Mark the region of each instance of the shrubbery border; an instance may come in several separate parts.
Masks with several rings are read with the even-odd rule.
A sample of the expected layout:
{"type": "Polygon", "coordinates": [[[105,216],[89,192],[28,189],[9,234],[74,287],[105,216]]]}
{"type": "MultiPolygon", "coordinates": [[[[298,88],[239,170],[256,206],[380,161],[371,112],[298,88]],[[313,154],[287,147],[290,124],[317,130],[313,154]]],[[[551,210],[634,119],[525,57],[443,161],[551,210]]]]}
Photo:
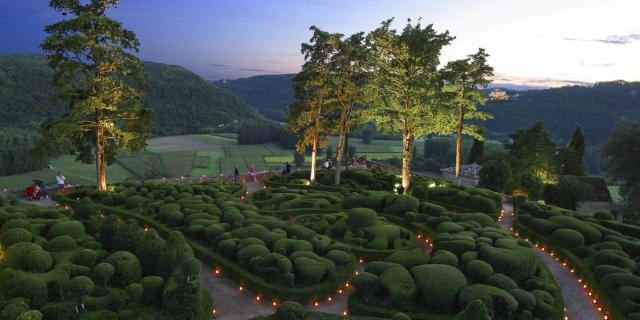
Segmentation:
{"type": "Polygon", "coordinates": [[[602,293],[604,292],[595,278],[588,265],[582,262],[582,260],[576,256],[567,249],[563,248],[559,245],[543,236],[540,235],[521,223],[517,220],[518,215],[517,211],[513,221],[514,225],[514,231],[518,232],[523,236],[529,238],[532,242],[541,244],[548,248],[550,251],[554,251],[557,257],[561,259],[566,259],[571,266],[575,269],[577,274],[581,275],[584,284],[587,284],[596,294],[600,303],[608,312],[611,319],[625,319],[624,313],[616,307],[608,296],[602,293]]]}

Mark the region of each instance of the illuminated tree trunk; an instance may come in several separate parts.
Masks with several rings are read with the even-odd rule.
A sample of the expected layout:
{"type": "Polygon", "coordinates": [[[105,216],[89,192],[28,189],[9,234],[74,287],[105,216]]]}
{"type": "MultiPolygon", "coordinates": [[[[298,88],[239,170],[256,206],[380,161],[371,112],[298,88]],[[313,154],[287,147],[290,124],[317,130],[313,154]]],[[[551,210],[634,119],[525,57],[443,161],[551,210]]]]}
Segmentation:
{"type": "Polygon", "coordinates": [[[315,183],[316,173],[316,164],[317,150],[320,121],[320,117],[322,112],[322,99],[320,99],[320,103],[318,108],[318,112],[316,116],[314,127],[313,147],[312,151],[311,162],[311,166],[310,181],[312,184],[315,183]]]}
{"type": "Polygon", "coordinates": [[[102,127],[98,124],[96,131],[96,167],[97,189],[102,191],[106,190],[106,179],[104,159],[104,142],[103,131],[102,127]]]}
{"type": "Polygon", "coordinates": [[[408,189],[410,184],[410,168],[412,148],[413,138],[413,128],[409,124],[407,120],[404,120],[403,136],[402,145],[402,158],[402,187],[406,193],[408,189]]]}
{"type": "Polygon", "coordinates": [[[459,177],[461,169],[461,152],[462,134],[464,114],[464,110],[462,106],[461,105],[459,112],[459,121],[457,131],[457,135],[456,156],[455,181],[457,186],[459,183],[459,177]]]}
{"type": "Polygon", "coordinates": [[[337,152],[336,165],[336,169],[334,181],[335,185],[340,185],[340,175],[342,163],[342,159],[344,151],[344,146],[346,130],[346,112],[343,111],[341,117],[340,133],[339,138],[337,152]]]}

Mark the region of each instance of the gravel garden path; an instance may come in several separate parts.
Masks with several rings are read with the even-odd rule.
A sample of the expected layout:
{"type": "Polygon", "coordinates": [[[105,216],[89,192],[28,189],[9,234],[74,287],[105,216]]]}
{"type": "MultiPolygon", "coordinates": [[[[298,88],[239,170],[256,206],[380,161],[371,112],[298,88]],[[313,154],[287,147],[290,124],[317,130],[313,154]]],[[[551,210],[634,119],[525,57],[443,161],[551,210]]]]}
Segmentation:
{"type": "MultiPolygon", "coordinates": [[[[592,298],[587,295],[588,291],[583,288],[583,284],[578,282],[579,278],[577,274],[569,272],[571,269],[562,265],[562,261],[557,261],[555,257],[551,256],[548,252],[542,251],[536,248],[536,252],[548,267],[561,290],[566,308],[566,315],[565,319],[588,320],[603,319],[603,314],[596,310],[596,305],[592,304],[592,298]]],[[[503,202],[504,213],[499,223],[500,227],[506,230],[512,231],[513,223],[513,208],[512,203],[503,202]]]]}

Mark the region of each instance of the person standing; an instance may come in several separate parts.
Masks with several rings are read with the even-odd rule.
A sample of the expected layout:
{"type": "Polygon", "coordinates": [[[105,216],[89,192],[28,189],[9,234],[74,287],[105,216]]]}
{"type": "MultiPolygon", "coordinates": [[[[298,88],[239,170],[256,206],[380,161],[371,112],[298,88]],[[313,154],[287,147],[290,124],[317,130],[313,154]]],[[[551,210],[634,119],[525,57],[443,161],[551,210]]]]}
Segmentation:
{"type": "Polygon", "coordinates": [[[63,192],[65,187],[65,179],[67,179],[63,176],[61,171],[59,171],[56,176],[57,188],[57,192],[63,192]]]}
{"type": "Polygon", "coordinates": [[[252,179],[253,181],[255,177],[256,172],[255,169],[255,168],[253,164],[251,164],[249,169],[249,173],[252,179]]]}
{"type": "Polygon", "coordinates": [[[287,174],[291,174],[291,166],[289,162],[286,162],[286,172],[287,174]]]}
{"type": "Polygon", "coordinates": [[[285,162],[283,162],[281,168],[281,170],[283,177],[286,173],[286,167],[285,162]]]}
{"type": "Polygon", "coordinates": [[[234,165],[234,181],[236,181],[236,183],[239,179],[239,170],[237,166],[238,165],[234,165]]]}

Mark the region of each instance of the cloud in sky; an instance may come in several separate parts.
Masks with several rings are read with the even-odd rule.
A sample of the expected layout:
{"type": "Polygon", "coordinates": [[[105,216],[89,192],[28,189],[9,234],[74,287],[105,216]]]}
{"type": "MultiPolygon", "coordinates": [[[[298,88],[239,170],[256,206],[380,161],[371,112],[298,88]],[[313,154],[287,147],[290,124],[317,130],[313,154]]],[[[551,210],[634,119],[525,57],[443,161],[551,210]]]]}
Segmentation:
{"type": "Polygon", "coordinates": [[[633,33],[635,34],[619,35],[611,35],[603,39],[586,39],[572,38],[564,37],[566,38],[561,38],[562,40],[573,41],[594,42],[598,42],[608,44],[616,44],[623,45],[631,43],[640,40],[640,33],[633,33]]]}
{"type": "Polygon", "coordinates": [[[213,63],[215,64],[210,64],[210,66],[217,68],[228,68],[229,66],[230,65],[223,64],[219,64],[213,63]]]}
{"type": "Polygon", "coordinates": [[[542,77],[525,77],[513,76],[499,73],[494,76],[494,86],[499,86],[499,84],[505,84],[525,86],[557,87],[563,86],[574,85],[584,85],[589,86],[593,84],[593,83],[578,80],[564,79],[558,79],[542,77]]]}
{"type": "Polygon", "coordinates": [[[238,68],[237,70],[241,71],[258,72],[275,73],[281,73],[281,72],[270,70],[263,69],[245,68],[238,68]]]}
{"type": "Polygon", "coordinates": [[[580,60],[582,61],[579,61],[580,65],[586,67],[611,67],[616,65],[617,64],[612,62],[602,63],[591,63],[584,61],[580,60]]]}

